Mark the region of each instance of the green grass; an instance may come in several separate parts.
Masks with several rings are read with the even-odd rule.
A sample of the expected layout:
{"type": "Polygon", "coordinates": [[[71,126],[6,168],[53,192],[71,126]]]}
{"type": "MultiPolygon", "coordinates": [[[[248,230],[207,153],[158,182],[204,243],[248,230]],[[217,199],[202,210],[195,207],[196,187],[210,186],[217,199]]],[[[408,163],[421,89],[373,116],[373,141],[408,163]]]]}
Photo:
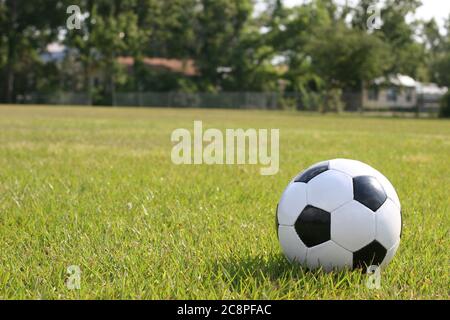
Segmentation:
{"type": "Polygon", "coordinates": [[[437,120],[362,118],[354,116],[324,116],[284,112],[157,109],[38,107],[0,106],[0,298],[30,298],[34,299],[83,298],[167,299],[192,298],[318,299],[322,298],[449,299],[449,258],[450,122],[437,120]],[[403,207],[403,234],[399,250],[388,268],[382,272],[381,290],[371,290],[365,287],[366,275],[358,271],[335,273],[309,272],[286,262],[278,245],[274,224],[274,212],[281,193],[291,178],[304,168],[318,161],[337,157],[354,158],[370,164],[385,174],[397,188],[403,207]],[[192,129],[194,119],[203,120],[204,127],[229,128],[280,128],[280,172],[273,176],[260,176],[258,166],[175,166],[170,161],[172,130],[182,127],[192,129]],[[82,271],[81,290],[68,290],[65,285],[68,265],[79,265],[82,271]]]}

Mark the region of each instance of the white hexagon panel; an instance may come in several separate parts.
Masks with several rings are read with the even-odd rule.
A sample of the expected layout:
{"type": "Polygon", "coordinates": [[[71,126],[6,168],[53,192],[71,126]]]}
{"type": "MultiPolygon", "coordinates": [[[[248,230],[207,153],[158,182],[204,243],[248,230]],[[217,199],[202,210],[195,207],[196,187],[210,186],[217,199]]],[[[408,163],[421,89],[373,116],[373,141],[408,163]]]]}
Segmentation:
{"type": "Polygon", "coordinates": [[[374,240],[375,240],[376,228],[375,213],[357,201],[351,201],[331,213],[331,240],[332,240],[349,251],[354,252],[360,249],[374,240]]]}
{"type": "Polygon", "coordinates": [[[353,184],[352,179],[350,176],[338,171],[332,170],[328,170],[318,175],[308,182],[307,187],[307,200],[308,204],[326,211],[331,212],[353,199],[353,184]]]}
{"type": "Polygon", "coordinates": [[[397,243],[392,246],[387,252],[380,266],[383,268],[387,266],[393,258],[394,256],[395,255],[400,243],[400,240],[398,240],[397,243]]]}
{"type": "Polygon", "coordinates": [[[293,226],[295,222],[300,214],[307,205],[306,184],[300,182],[296,182],[288,185],[288,186],[283,193],[279,203],[277,212],[278,220],[279,225],[293,226]]]}
{"type": "Polygon", "coordinates": [[[341,270],[347,268],[352,268],[352,253],[338,245],[331,240],[326,242],[308,249],[307,258],[306,263],[309,269],[316,269],[322,267],[324,271],[329,272],[333,270],[341,270]]]}
{"type": "Polygon", "coordinates": [[[335,170],[342,172],[351,176],[352,177],[367,175],[371,173],[374,169],[368,165],[360,161],[348,159],[334,159],[329,161],[329,168],[335,170]]]}
{"type": "Polygon", "coordinates": [[[278,236],[280,244],[285,255],[291,262],[295,262],[301,264],[305,263],[307,254],[307,248],[301,240],[292,226],[286,226],[280,225],[278,228],[278,236]]]}
{"type": "Polygon", "coordinates": [[[376,240],[382,244],[386,248],[390,248],[400,240],[401,226],[401,215],[400,210],[394,203],[392,199],[387,199],[383,205],[377,210],[375,215],[376,223],[376,240]]]}

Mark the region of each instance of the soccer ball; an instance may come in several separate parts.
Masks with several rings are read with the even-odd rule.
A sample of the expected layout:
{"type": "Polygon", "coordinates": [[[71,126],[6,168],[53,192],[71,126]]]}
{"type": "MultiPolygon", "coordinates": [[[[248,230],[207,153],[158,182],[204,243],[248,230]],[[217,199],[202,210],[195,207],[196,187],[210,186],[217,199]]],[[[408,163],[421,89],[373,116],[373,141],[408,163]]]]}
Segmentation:
{"type": "Polygon", "coordinates": [[[359,161],[344,159],[335,159],[315,164],[295,177],[286,188],[277,207],[276,220],[279,241],[284,252],[288,259],[312,269],[323,268],[326,272],[348,268],[366,268],[372,265],[386,266],[392,259],[399,245],[401,233],[401,205],[395,189],[386,177],[370,166],[359,161]]]}

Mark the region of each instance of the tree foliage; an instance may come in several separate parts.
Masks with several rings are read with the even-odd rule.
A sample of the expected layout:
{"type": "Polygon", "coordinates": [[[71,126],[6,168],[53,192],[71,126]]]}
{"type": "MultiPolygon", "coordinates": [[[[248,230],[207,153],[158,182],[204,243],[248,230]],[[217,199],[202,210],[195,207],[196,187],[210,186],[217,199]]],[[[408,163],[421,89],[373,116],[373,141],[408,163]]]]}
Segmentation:
{"type": "Polygon", "coordinates": [[[68,30],[66,26],[66,8],[73,2],[66,0],[50,1],[0,0],[0,101],[13,101],[16,97],[30,92],[63,91],[77,90],[88,93],[93,103],[113,104],[116,91],[287,91],[323,94],[325,100],[344,90],[359,90],[364,82],[379,76],[394,73],[403,73],[424,81],[434,81],[441,85],[450,86],[450,31],[442,32],[434,21],[406,21],[406,17],[414,13],[421,3],[417,0],[386,0],[381,10],[382,24],[380,30],[367,30],[368,7],[374,1],[360,0],[356,6],[339,5],[334,0],[312,0],[291,8],[286,8],[281,0],[265,0],[264,12],[258,11],[253,0],[76,0],[82,12],[81,30],[68,30]],[[146,57],[194,61],[198,75],[189,77],[181,74],[148,68],[145,64],[146,57]],[[63,62],[44,63],[40,57],[45,52],[47,45],[56,41],[65,45],[67,53],[63,62]],[[118,57],[132,57],[132,67],[119,64],[118,57]]]}

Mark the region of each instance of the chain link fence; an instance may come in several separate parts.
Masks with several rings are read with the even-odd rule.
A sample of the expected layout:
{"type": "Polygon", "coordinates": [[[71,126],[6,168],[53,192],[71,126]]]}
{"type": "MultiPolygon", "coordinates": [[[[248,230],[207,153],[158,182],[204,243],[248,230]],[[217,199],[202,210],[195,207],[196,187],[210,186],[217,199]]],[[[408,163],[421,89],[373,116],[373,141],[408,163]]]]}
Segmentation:
{"type": "MultiPolygon", "coordinates": [[[[323,112],[328,111],[386,112],[405,113],[436,114],[439,110],[440,101],[442,97],[429,95],[418,95],[415,102],[407,106],[403,106],[392,103],[388,105],[384,104],[371,105],[370,107],[365,106],[361,94],[357,92],[346,92],[336,96],[325,96],[314,92],[301,93],[295,92],[276,93],[270,92],[237,92],[203,93],[161,92],[118,92],[111,99],[113,106],[136,107],[165,107],[188,108],[216,108],[276,110],[285,109],[323,112]]],[[[94,105],[90,96],[84,93],[59,92],[48,94],[36,93],[16,97],[16,103],[29,104],[70,105],[94,105]]]]}
{"type": "Polygon", "coordinates": [[[23,104],[38,104],[61,105],[90,105],[92,104],[88,94],[83,93],[61,92],[56,93],[50,93],[46,94],[42,93],[33,93],[25,95],[18,95],[16,98],[16,103],[23,104]]]}
{"type": "Polygon", "coordinates": [[[276,93],[260,93],[240,92],[218,93],[183,93],[179,92],[157,93],[117,93],[115,99],[115,104],[122,106],[140,106],[175,107],[186,108],[190,107],[197,108],[227,108],[250,109],[278,109],[279,105],[278,101],[279,97],[276,93]]]}

